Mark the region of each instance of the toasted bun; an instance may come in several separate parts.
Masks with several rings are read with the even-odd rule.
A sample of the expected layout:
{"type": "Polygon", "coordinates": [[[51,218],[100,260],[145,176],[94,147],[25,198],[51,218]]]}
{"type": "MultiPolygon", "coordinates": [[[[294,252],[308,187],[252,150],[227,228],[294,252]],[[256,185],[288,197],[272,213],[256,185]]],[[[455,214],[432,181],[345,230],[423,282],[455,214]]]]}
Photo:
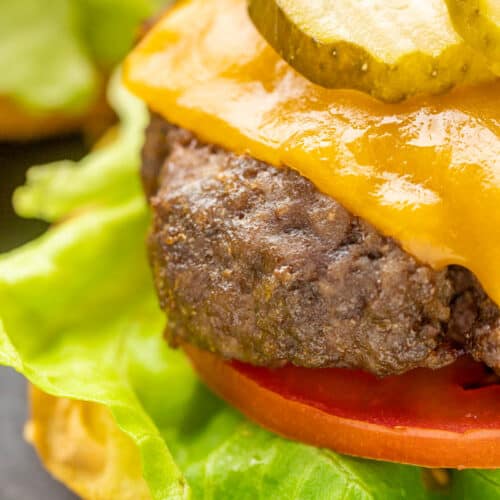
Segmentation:
{"type": "Polygon", "coordinates": [[[142,476],[141,460],[137,449],[128,436],[121,432],[108,409],[98,404],[53,397],[31,386],[29,393],[31,408],[31,418],[25,428],[25,437],[35,448],[43,464],[54,477],[62,482],[79,496],[85,499],[104,500],[115,498],[126,500],[150,500],[151,496],[147,485],[142,476]]]}

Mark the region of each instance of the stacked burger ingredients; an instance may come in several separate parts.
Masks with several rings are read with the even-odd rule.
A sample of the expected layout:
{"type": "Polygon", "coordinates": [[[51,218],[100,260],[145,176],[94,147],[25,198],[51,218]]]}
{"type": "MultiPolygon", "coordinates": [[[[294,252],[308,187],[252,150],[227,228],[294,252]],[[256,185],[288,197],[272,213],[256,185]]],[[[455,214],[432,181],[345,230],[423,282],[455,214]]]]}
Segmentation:
{"type": "Polygon", "coordinates": [[[494,0],[313,1],[295,0],[183,0],[164,13],[138,43],[123,65],[122,85],[117,77],[108,94],[122,122],[118,131],[80,163],[36,167],[14,199],[18,212],[58,223],[42,239],[0,259],[0,360],[24,373],[32,383],[32,417],[26,433],[49,470],[84,498],[290,498],[375,499],[499,498],[500,485],[500,160],[500,5],[494,0]],[[195,372],[216,396],[199,383],[195,372]]]}

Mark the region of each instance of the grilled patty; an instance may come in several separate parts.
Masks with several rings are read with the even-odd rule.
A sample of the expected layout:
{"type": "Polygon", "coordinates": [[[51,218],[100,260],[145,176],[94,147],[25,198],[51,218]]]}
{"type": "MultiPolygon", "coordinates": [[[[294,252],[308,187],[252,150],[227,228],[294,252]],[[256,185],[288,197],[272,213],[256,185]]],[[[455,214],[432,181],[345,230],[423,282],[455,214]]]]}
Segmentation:
{"type": "Polygon", "coordinates": [[[392,239],[382,235],[368,223],[351,214],[332,198],[318,191],[312,183],[291,169],[274,167],[247,156],[240,156],[213,145],[203,143],[186,130],[178,128],[153,115],[143,153],[143,182],[153,213],[153,222],[148,243],[150,259],[161,306],[168,314],[167,336],[172,344],[185,341],[224,356],[258,365],[279,366],[288,363],[308,367],[342,367],[359,368],[381,375],[400,373],[416,367],[436,368],[448,364],[461,355],[470,354],[498,371],[500,367],[500,312],[469,271],[455,265],[438,272],[415,260],[392,239]]]}

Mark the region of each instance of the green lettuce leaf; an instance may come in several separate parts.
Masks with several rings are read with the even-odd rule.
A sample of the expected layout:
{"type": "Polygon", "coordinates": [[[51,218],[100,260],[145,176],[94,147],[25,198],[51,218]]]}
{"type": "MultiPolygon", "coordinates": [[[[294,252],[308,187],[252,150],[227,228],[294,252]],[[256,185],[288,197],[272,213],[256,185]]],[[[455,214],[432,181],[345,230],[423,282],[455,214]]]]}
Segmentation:
{"type": "Polygon", "coordinates": [[[126,51],[132,46],[138,29],[138,23],[145,20],[156,11],[155,7],[160,7],[158,0],[76,0],[81,6],[83,14],[83,35],[94,58],[100,65],[111,66],[121,59],[126,51]]]}
{"type": "Polygon", "coordinates": [[[156,12],[160,4],[159,0],[51,0],[47,2],[36,0],[2,0],[0,4],[0,96],[8,97],[29,110],[38,112],[58,110],[72,113],[81,112],[93,102],[99,92],[100,82],[99,70],[105,70],[118,62],[126,54],[133,42],[139,23],[156,12]]]}
{"type": "MultiPolygon", "coordinates": [[[[146,110],[115,81],[110,92],[122,122],[116,141],[78,163],[64,162],[36,168],[29,176],[28,184],[19,190],[15,197],[17,207],[24,216],[38,216],[50,221],[61,220],[39,239],[0,258],[0,362],[15,368],[42,390],[52,395],[99,403],[109,408],[119,428],[132,439],[140,453],[144,477],[154,499],[196,498],[209,499],[389,499],[428,499],[440,496],[425,489],[420,468],[357,459],[283,439],[258,427],[214,396],[200,384],[182,353],[168,349],[161,334],[165,318],[158,308],[147,263],[144,241],[149,221],[149,215],[138,182],[139,152],[146,110]]],[[[494,480],[483,480],[489,473],[457,473],[456,493],[474,491],[474,495],[500,493],[494,480]]]]}
{"type": "Polygon", "coordinates": [[[73,0],[51,0],[49,4],[36,0],[5,0],[0,3],[0,95],[9,97],[29,109],[38,110],[64,109],[77,112],[90,103],[98,90],[98,78],[80,33],[80,10],[73,0]]]}
{"type": "Polygon", "coordinates": [[[95,150],[78,163],[71,161],[63,161],[31,168],[28,173],[26,185],[17,190],[14,197],[14,202],[18,213],[23,216],[40,218],[50,222],[56,221],[68,214],[86,207],[101,205],[118,204],[127,199],[141,196],[140,180],[138,175],[139,153],[144,137],[144,130],[148,120],[148,116],[142,102],[132,97],[120,84],[116,75],[110,85],[112,91],[108,92],[108,100],[118,114],[120,121],[116,139],[106,147],[95,150]]]}
{"type": "Polygon", "coordinates": [[[496,470],[468,470],[466,471],[456,472],[453,476],[453,482],[452,497],[456,499],[468,499],[477,498],[483,500],[492,500],[500,498],[500,471],[496,470]]]}

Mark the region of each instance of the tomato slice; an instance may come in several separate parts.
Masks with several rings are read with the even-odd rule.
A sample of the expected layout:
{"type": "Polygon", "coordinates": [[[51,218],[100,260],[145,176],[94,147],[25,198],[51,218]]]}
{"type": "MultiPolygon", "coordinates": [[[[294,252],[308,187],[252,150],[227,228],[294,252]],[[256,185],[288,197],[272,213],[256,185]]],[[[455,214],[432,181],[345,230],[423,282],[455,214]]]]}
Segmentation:
{"type": "Polygon", "coordinates": [[[215,355],[186,344],[182,346],[201,377],[211,389],[257,423],[283,436],[343,453],[368,458],[433,467],[468,468],[500,468],[500,385],[484,365],[465,358],[441,370],[418,369],[399,375],[381,379],[363,371],[331,368],[325,369],[310,369],[291,366],[274,369],[253,366],[239,362],[226,361],[215,355]]]}

